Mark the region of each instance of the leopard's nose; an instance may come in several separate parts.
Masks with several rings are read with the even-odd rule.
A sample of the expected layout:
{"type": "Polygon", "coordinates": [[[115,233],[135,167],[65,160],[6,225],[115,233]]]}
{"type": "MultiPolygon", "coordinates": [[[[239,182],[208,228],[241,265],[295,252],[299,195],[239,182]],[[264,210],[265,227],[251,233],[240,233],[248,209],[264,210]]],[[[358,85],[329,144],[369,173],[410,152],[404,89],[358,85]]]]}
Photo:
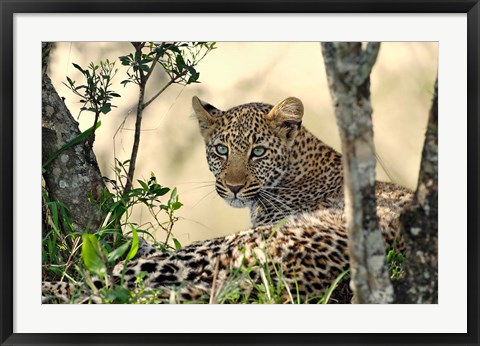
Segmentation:
{"type": "Polygon", "coordinates": [[[234,185],[226,184],[227,187],[235,194],[237,194],[245,185],[242,184],[238,185],[234,185]]]}

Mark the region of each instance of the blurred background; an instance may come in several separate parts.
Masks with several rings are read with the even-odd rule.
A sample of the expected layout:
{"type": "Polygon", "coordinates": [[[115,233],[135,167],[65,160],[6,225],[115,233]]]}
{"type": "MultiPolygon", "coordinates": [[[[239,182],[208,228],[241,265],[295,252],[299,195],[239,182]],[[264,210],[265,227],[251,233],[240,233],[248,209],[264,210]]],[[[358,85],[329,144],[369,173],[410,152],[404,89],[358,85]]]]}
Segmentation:
{"type": "MultiPolygon", "coordinates": [[[[223,110],[240,104],[257,101],[274,104],[289,96],[299,97],[305,105],[304,125],[323,141],[337,150],[341,148],[326,78],[319,42],[219,42],[216,49],[209,53],[196,68],[200,73],[199,83],[186,86],[172,85],[144,111],[140,144],[135,177],[146,179],[154,172],[160,185],[177,188],[183,207],[176,212],[180,219],[173,228],[174,235],[183,246],[195,241],[233,233],[250,227],[248,210],[229,207],[215,192],[213,175],[209,171],[205,156],[203,140],[191,107],[191,98],[195,95],[223,110]]],[[[437,70],[438,44],[434,42],[383,42],[371,76],[371,89],[376,150],[380,161],[377,168],[377,179],[397,183],[415,190],[423,141],[437,70]]],[[[123,97],[114,100],[115,108],[102,118],[102,126],[97,130],[94,149],[103,175],[113,179],[114,156],[122,161],[129,159],[133,141],[136,106],[138,98],[138,87],[131,83],[125,87],[119,83],[126,78],[127,67],[121,65],[118,57],[133,52],[135,48],[128,42],[58,42],[51,56],[49,74],[59,95],[65,98],[65,103],[84,131],[93,124],[93,113],[83,112],[79,117],[80,101],[64,84],[67,75],[78,82],[82,81],[80,73],[73,67],[72,62],[85,67],[91,62],[98,63],[103,60],[117,61],[118,73],[111,88],[123,97]]],[[[168,81],[165,74],[158,65],[147,85],[146,101],[168,81]]],[[[147,209],[136,207],[131,219],[141,225],[152,221],[147,209]]],[[[159,241],[165,238],[163,230],[157,230],[156,236],[159,241]]]]}

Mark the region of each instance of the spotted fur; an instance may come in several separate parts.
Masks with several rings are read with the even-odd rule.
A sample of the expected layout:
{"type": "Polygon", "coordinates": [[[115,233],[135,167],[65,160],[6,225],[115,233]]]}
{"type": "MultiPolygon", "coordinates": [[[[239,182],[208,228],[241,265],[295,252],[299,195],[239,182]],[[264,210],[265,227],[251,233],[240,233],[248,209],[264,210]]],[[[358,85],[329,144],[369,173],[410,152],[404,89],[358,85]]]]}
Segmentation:
{"type": "MultiPolygon", "coordinates": [[[[216,179],[215,187],[218,193],[232,207],[249,207],[253,227],[275,223],[290,215],[325,209],[344,208],[342,156],[311,133],[301,125],[303,114],[303,104],[298,98],[290,97],[274,106],[261,103],[250,103],[234,107],[226,111],[219,110],[215,107],[196,98],[193,99],[193,105],[206,146],[206,153],[209,166],[216,179]],[[229,149],[226,155],[220,155],[216,149],[219,144],[229,149]],[[260,158],[253,155],[254,149],[259,147],[264,149],[264,153],[260,158]]],[[[378,182],[376,190],[379,216],[388,220],[392,219],[391,213],[397,214],[411,198],[411,193],[406,189],[391,183],[378,182]]],[[[390,231],[395,232],[399,227],[393,227],[390,231]]]]}

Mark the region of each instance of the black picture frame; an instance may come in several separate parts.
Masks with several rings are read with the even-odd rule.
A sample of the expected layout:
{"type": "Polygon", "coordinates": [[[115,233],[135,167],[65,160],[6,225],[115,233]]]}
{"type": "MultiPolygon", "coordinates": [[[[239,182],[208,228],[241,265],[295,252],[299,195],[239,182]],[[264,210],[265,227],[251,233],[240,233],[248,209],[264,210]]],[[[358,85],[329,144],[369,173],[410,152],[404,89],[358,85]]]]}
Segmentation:
{"type": "Polygon", "coordinates": [[[101,0],[97,1],[86,0],[80,1],[50,0],[29,1],[1,0],[1,67],[0,74],[1,106],[0,127],[1,131],[0,182],[1,201],[0,210],[1,229],[0,234],[1,295],[0,306],[0,337],[1,345],[41,344],[50,345],[66,344],[71,345],[123,345],[234,344],[238,345],[265,344],[333,344],[337,345],[346,344],[365,345],[369,344],[452,345],[478,345],[479,313],[479,265],[478,250],[480,246],[478,234],[479,157],[479,101],[480,97],[479,82],[479,29],[480,5],[478,0],[424,0],[420,1],[356,0],[338,0],[236,1],[150,0],[134,1],[130,0],[116,1],[101,0]],[[468,69],[468,121],[468,233],[468,332],[464,334],[267,334],[120,334],[21,334],[13,332],[13,229],[13,200],[20,197],[14,196],[13,185],[14,178],[13,165],[14,156],[13,139],[13,18],[15,13],[96,13],[145,13],[149,12],[184,13],[348,13],[467,13],[468,69]]]}

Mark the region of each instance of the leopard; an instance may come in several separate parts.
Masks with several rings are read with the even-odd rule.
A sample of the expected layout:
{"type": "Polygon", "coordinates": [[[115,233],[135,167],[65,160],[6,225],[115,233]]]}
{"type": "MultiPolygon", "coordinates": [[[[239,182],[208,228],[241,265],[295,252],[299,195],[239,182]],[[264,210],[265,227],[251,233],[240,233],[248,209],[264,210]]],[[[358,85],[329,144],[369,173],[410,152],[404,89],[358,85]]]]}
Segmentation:
{"type": "MultiPolygon", "coordinates": [[[[230,206],[238,208],[249,207],[252,227],[278,222],[291,215],[312,212],[321,209],[344,209],[344,174],[341,153],[324,143],[302,125],[304,110],[303,102],[295,97],[288,97],[274,106],[263,103],[248,103],[222,111],[194,96],[192,103],[205,144],[208,165],[215,178],[215,187],[217,192],[230,206]]],[[[387,238],[401,240],[396,222],[398,214],[411,199],[412,195],[409,190],[396,184],[376,181],[377,212],[385,232],[391,232],[387,238]]]]}
{"type": "MultiPolygon", "coordinates": [[[[221,295],[222,290],[233,280],[238,280],[238,286],[243,294],[255,297],[254,287],[262,283],[266,275],[285,286],[282,295],[285,301],[317,302],[323,296],[334,280],[349,269],[348,232],[346,226],[342,154],[320,140],[302,125],[304,109],[302,101],[295,97],[289,97],[273,105],[257,102],[246,103],[223,111],[193,96],[192,105],[204,142],[208,166],[215,178],[215,191],[229,205],[236,208],[248,208],[252,225],[250,229],[222,237],[198,241],[172,252],[160,251],[142,240],[136,256],[132,260],[119,262],[112,271],[113,282],[122,282],[127,289],[134,290],[138,288],[138,277],[142,276],[144,287],[158,292],[161,297],[179,302],[201,302],[221,295]],[[245,275],[245,268],[251,268],[245,275]]],[[[400,251],[405,250],[399,217],[403,209],[411,202],[413,194],[409,189],[388,182],[376,182],[377,213],[387,249],[394,246],[400,251]]],[[[51,296],[68,297],[79,288],[73,284],[44,282],[42,288],[46,303],[51,296]]],[[[347,280],[338,294],[333,295],[330,302],[348,303],[351,296],[347,280]]],[[[93,295],[81,301],[103,302],[93,295]]],[[[94,282],[100,287],[101,281],[94,282]]]]}

